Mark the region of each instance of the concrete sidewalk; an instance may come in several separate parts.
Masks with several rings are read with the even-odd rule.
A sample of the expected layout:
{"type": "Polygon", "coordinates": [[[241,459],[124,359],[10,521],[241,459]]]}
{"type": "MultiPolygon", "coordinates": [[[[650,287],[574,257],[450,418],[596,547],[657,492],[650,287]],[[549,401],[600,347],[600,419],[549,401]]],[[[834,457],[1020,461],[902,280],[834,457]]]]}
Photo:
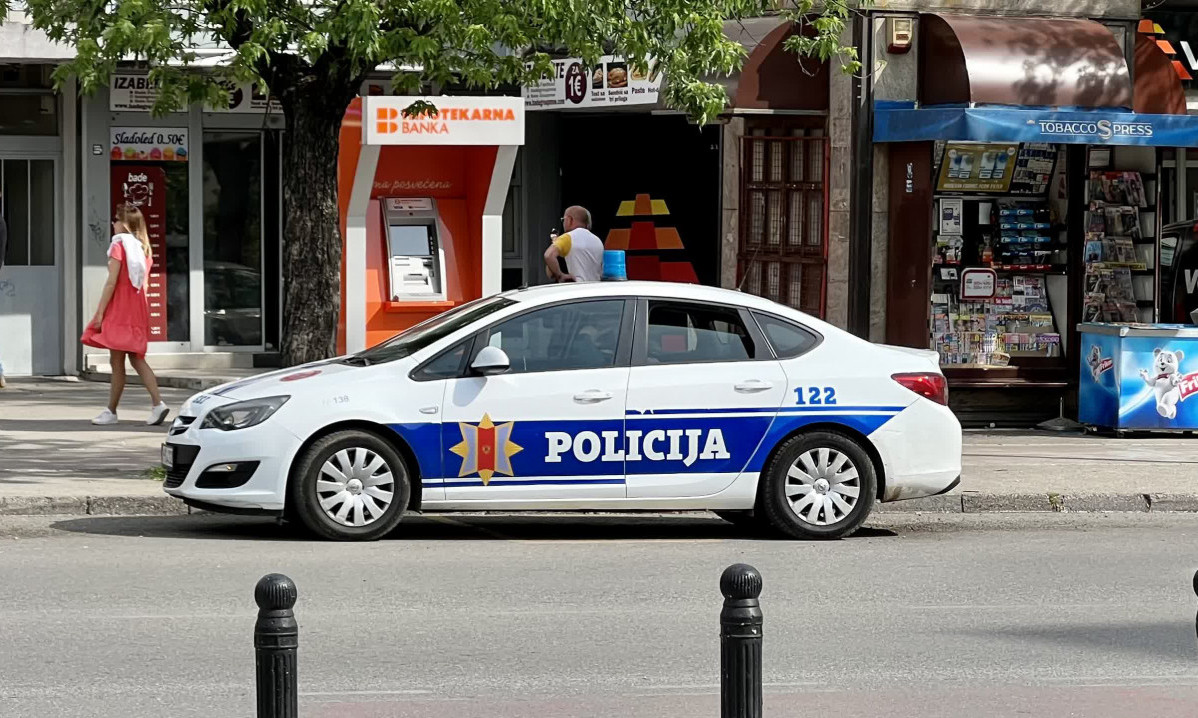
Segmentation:
{"type": "MultiPolygon", "coordinates": [[[[140,385],[128,387],[121,408],[121,425],[97,428],[88,422],[106,403],[108,385],[66,380],[11,380],[8,388],[0,391],[0,514],[187,514],[184,504],[163,494],[160,481],[149,474],[159,464],[159,447],[166,435],[166,427],[147,427],[142,424],[149,403],[140,385]]],[[[944,496],[880,505],[878,511],[990,512],[995,511],[1198,511],[1198,444],[1192,437],[1172,436],[1122,439],[1028,431],[988,431],[966,433],[963,481],[956,491],[944,496]]],[[[164,388],[164,396],[174,413],[190,392],[164,388]]]]}

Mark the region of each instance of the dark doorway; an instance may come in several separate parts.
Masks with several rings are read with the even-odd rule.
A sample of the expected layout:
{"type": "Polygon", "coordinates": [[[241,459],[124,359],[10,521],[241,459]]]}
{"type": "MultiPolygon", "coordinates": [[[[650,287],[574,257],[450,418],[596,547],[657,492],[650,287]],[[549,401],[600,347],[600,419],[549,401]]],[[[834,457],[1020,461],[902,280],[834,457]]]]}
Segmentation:
{"type": "Polygon", "coordinates": [[[697,127],[681,116],[636,114],[599,116],[567,116],[562,118],[560,147],[563,206],[582,205],[592,212],[595,234],[608,243],[611,231],[631,231],[634,243],[629,249],[629,274],[632,279],[635,256],[660,259],[663,278],[680,277],[688,262],[700,284],[715,285],[719,283],[720,235],[720,126],[697,127]],[[661,249],[655,251],[635,250],[640,233],[632,224],[652,222],[661,249]],[[646,214],[646,199],[651,210],[646,214]]]}

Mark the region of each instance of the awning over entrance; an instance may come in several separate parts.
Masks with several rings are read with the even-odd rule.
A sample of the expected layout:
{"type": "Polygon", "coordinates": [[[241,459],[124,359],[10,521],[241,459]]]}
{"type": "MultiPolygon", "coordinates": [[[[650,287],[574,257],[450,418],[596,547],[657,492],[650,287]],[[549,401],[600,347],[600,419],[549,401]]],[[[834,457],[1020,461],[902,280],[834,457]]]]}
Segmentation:
{"type": "Polygon", "coordinates": [[[738,110],[759,111],[788,111],[825,112],[828,107],[828,65],[811,58],[801,59],[783,47],[785,41],[800,30],[797,25],[778,17],[760,17],[724,22],[724,34],[744,47],[748,55],[740,71],[727,77],[714,77],[709,80],[724,85],[728,92],[731,113],[738,110]]]}
{"type": "Polygon", "coordinates": [[[925,14],[921,15],[920,66],[920,100],[922,104],[977,103],[1042,106],[1133,108],[1132,82],[1124,54],[1111,32],[1100,23],[1083,19],[982,16],[943,14],[925,14]]]}
{"type": "Polygon", "coordinates": [[[1139,35],[1136,50],[1136,81],[1134,90],[1122,50],[1109,30],[1095,21],[1070,19],[984,17],[958,15],[923,15],[920,54],[920,102],[880,101],[874,104],[874,142],[936,141],[1025,142],[1158,146],[1198,146],[1198,118],[1186,115],[1178,81],[1170,61],[1149,39],[1139,35]]]}
{"type": "Polygon", "coordinates": [[[873,140],[879,142],[936,141],[1031,142],[1188,147],[1198,147],[1198,118],[1184,115],[1143,114],[1116,110],[1064,110],[1009,106],[966,107],[946,106],[916,108],[914,103],[892,102],[876,102],[875,107],[873,140]]]}

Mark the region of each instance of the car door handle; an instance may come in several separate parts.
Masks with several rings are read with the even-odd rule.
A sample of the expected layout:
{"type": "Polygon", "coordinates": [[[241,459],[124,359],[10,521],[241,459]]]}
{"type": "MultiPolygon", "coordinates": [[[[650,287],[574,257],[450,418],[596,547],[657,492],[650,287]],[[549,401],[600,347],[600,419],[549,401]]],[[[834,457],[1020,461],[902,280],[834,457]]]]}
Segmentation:
{"type": "Polygon", "coordinates": [[[578,403],[587,404],[597,403],[611,399],[614,395],[610,392],[599,390],[588,390],[574,395],[574,401],[578,403]]]}
{"type": "Polygon", "coordinates": [[[765,391],[770,389],[774,386],[772,382],[756,379],[751,379],[736,384],[733,389],[740,393],[755,393],[765,391]]]}

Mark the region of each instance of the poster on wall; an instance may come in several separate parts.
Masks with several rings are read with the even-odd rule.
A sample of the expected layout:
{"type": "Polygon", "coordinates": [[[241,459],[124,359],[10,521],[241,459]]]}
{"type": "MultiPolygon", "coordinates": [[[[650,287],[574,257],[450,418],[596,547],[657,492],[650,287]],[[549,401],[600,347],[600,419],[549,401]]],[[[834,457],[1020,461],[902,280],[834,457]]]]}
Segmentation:
{"type": "Polygon", "coordinates": [[[962,234],[963,222],[963,200],[959,198],[942,198],[940,201],[941,212],[940,225],[940,234],[951,235],[958,235],[962,234]]]}
{"type": "Polygon", "coordinates": [[[150,318],[149,341],[167,341],[166,276],[166,179],[165,170],[159,166],[122,163],[111,164],[111,177],[110,194],[114,215],[118,204],[129,204],[138,208],[145,218],[153,256],[153,261],[148,279],[147,298],[150,318]]]}
{"type": "Polygon", "coordinates": [[[110,159],[128,161],[147,161],[186,162],[188,157],[188,128],[144,127],[111,127],[110,159]]]}
{"type": "Polygon", "coordinates": [[[648,68],[634,68],[621,56],[603,55],[595,67],[587,67],[581,58],[553,60],[553,75],[521,90],[529,110],[545,109],[587,108],[603,106],[657,104],[664,76],[656,70],[656,61],[650,60],[648,68]]]}
{"type": "Polygon", "coordinates": [[[1018,144],[967,143],[947,142],[945,148],[937,185],[937,191],[980,192],[1007,192],[1015,168],[1018,144]]]}

